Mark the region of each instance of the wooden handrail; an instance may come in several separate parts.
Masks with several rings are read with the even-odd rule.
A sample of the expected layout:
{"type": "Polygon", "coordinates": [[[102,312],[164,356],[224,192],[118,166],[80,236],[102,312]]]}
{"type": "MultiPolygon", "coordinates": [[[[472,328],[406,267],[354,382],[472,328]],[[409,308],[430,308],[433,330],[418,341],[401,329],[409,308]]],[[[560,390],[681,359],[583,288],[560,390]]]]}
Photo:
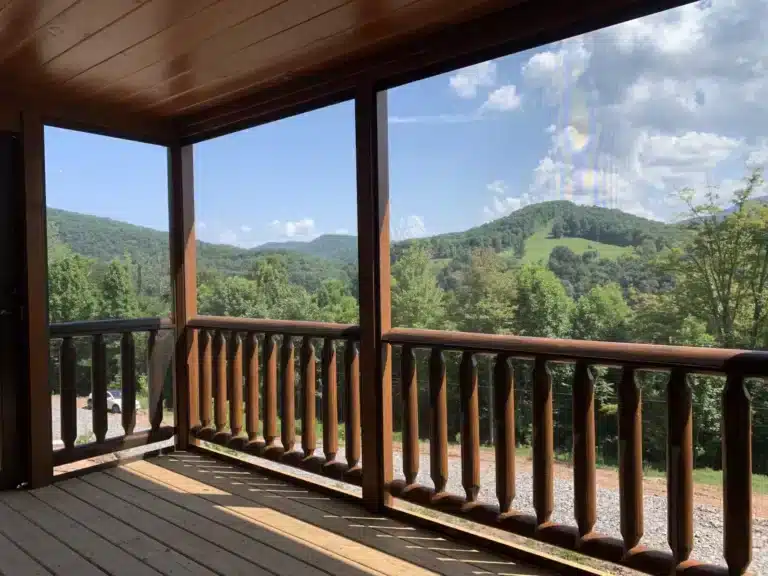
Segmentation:
{"type": "Polygon", "coordinates": [[[163,330],[175,328],[173,322],[166,318],[140,318],[136,319],[96,320],[52,323],[49,329],[50,338],[58,338],[80,336],[90,336],[98,334],[119,334],[139,332],[147,332],[153,330],[163,330]]]}
{"type": "Polygon", "coordinates": [[[359,339],[359,327],[355,325],[318,322],[296,321],[273,320],[211,316],[196,316],[189,321],[188,325],[193,328],[216,329],[243,332],[269,333],[296,336],[306,336],[318,338],[351,339],[359,339]]]}
{"type": "Polygon", "coordinates": [[[429,330],[395,328],[383,335],[383,341],[392,344],[409,345],[415,348],[440,348],[447,350],[470,351],[484,353],[505,353],[512,357],[530,359],[544,357],[549,361],[574,361],[582,359],[601,365],[632,365],[645,368],[665,369],[683,367],[704,372],[729,372],[735,370],[746,376],[768,375],[768,352],[731,349],[707,348],[628,343],[605,342],[482,334],[429,330]]]}

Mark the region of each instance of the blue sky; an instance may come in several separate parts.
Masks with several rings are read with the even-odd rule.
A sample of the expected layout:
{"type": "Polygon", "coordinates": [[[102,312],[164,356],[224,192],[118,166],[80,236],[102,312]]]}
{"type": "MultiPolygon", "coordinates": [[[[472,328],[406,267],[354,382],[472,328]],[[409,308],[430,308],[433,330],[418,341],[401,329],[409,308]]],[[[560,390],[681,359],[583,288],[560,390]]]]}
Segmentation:
{"type": "MultiPolygon", "coordinates": [[[[554,198],[618,208],[643,216],[672,221],[682,212],[674,192],[689,185],[702,192],[709,185],[720,185],[724,203],[749,167],[768,163],[768,42],[768,0],[712,0],[389,90],[390,191],[394,239],[467,229],[529,204],[554,198]]],[[[268,241],[307,240],[324,233],[354,233],[356,226],[353,104],[345,103],[200,144],[195,149],[196,209],[200,239],[249,247],[268,241]]],[[[162,148],[51,128],[46,131],[47,195],[50,206],[118,219],[158,229],[167,229],[166,158],[162,148]]]]}

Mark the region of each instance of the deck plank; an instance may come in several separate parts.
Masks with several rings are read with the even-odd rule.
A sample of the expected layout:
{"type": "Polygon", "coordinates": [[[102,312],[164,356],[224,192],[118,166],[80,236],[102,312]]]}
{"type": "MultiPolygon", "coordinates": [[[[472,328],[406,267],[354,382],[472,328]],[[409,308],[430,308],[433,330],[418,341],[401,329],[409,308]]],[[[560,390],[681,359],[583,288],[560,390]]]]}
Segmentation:
{"type": "Polygon", "coordinates": [[[270,536],[275,546],[289,539],[301,545],[285,548],[289,554],[301,553],[304,560],[333,574],[337,574],[349,567],[355,567],[358,574],[362,573],[394,576],[402,574],[426,576],[433,573],[419,566],[404,561],[319,527],[314,523],[303,521],[264,506],[254,506],[254,502],[225,491],[214,489],[207,485],[146,462],[129,465],[123,470],[114,470],[109,472],[140,488],[149,489],[154,485],[154,493],[167,500],[203,513],[209,513],[214,520],[229,520],[231,528],[251,532],[258,526],[268,527],[268,531],[258,530],[270,536]],[[211,504],[227,507],[228,512],[214,509],[211,504]]]}
{"type": "Polygon", "coordinates": [[[0,502],[0,530],[6,537],[56,575],[67,576],[75,574],[79,576],[91,576],[104,575],[102,571],[58,540],[15,511],[3,502],[0,502]]]}
{"type": "Polygon", "coordinates": [[[182,573],[191,576],[215,576],[215,573],[190,559],[169,548],[164,544],[151,538],[125,523],[103,512],[97,508],[75,497],[55,485],[34,490],[34,496],[74,520],[91,528],[113,544],[138,558],[162,574],[172,576],[182,573]]]}
{"type": "Polygon", "coordinates": [[[487,570],[488,562],[493,562],[508,572],[541,576],[550,572],[520,564],[521,563],[458,543],[427,530],[415,529],[402,522],[370,515],[362,506],[332,498],[310,498],[311,494],[304,489],[294,493],[298,487],[287,482],[260,475],[202,455],[179,452],[171,456],[151,460],[150,466],[164,468],[195,480],[238,495],[252,502],[271,507],[284,513],[316,524],[324,528],[442,574],[473,575],[487,570]]]}
{"type": "Polygon", "coordinates": [[[4,503],[48,533],[54,536],[60,541],[111,576],[159,576],[158,572],[103,538],[96,533],[39,500],[30,493],[18,491],[5,494],[1,497],[4,503]]]}
{"type": "MultiPolygon", "coordinates": [[[[138,489],[109,474],[98,473],[85,476],[86,481],[113,494],[139,508],[155,513],[169,522],[183,528],[189,532],[203,538],[221,548],[239,556],[265,569],[284,576],[291,576],[298,574],[309,576],[328,576],[325,572],[321,571],[309,564],[300,561],[271,547],[220,524],[215,523],[203,516],[166,501],[142,489],[138,489]]],[[[283,539],[283,545],[288,543],[283,539]]]]}
{"type": "MultiPolygon", "coordinates": [[[[266,576],[270,574],[257,566],[189,532],[154,514],[139,508],[108,491],[100,489],[93,483],[80,479],[75,479],[56,484],[64,490],[86,502],[91,503],[110,515],[155,539],[161,541],[170,548],[207,567],[218,574],[250,576],[266,576]]],[[[83,477],[89,479],[95,475],[91,474],[83,477]]]]}
{"type": "Polygon", "coordinates": [[[50,572],[19,548],[11,541],[0,533],[0,573],[4,576],[41,576],[50,575],[50,572]]]}

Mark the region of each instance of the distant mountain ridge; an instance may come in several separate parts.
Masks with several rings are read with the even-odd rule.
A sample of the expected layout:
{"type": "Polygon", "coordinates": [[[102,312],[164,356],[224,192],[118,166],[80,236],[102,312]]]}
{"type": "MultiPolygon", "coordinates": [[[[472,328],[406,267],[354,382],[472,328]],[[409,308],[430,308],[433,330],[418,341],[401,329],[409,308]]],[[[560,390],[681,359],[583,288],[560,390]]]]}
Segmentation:
{"type": "MultiPolygon", "coordinates": [[[[484,247],[502,251],[523,250],[526,239],[545,226],[552,226],[566,237],[577,237],[620,246],[637,246],[648,239],[660,245],[669,244],[680,233],[681,227],[642,218],[614,209],[577,205],[567,201],[552,201],[527,206],[504,217],[468,230],[394,243],[392,253],[395,258],[409,245],[416,243],[426,246],[436,258],[450,258],[484,247]]],[[[48,208],[48,220],[56,226],[60,240],[82,255],[102,261],[108,261],[128,254],[137,261],[150,261],[167,268],[168,254],[168,236],[166,232],[131,224],[113,219],[48,208]]],[[[227,274],[243,274],[249,271],[255,259],[265,254],[278,253],[288,254],[304,268],[322,268],[332,262],[331,270],[325,271],[334,277],[340,269],[355,265],[357,257],[357,236],[329,234],[307,241],[271,242],[251,249],[198,241],[199,270],[212,269],[227,274]]]]}

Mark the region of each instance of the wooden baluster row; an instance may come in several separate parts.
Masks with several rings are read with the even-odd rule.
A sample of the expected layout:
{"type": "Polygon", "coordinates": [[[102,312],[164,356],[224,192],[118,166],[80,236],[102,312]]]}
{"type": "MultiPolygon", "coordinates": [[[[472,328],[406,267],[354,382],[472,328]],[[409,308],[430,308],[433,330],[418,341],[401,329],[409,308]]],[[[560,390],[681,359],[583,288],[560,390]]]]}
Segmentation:
{"type": "Polygon", "coordinates": [[[313,456],[316,446],[316,434],[315,430],[316,412],[316,367],[314,346],[310,337],[305,336],[302,343],[300,364],[301,368],[302,402],[302,450],[305,457],[313,456]]]}
{"type": "Polygon", "coordinates": [[[534,387],[533,394],[533,500],[538,528],[550,522],[554,506],[553,463],[554,463],[553,442],[553,416],[552,377],[546,359],[540,357],[535,360],[533,376],[534,387]]]}
{"type": "Polygon", "coordinates": [[[415,354],[411,346],[406,345],[402,347],[401,362],[401,372],[403,412],[403,467],[406,484],[410,485],[415,483],[419,470],[420,459],[418,429],[418,386],[415,354]]]}
{"type": "Polygon", "coordinates": [[[322,362],[322,374],[323,440],[324,455],[327,462],[331,462],[335,460],[338,449],[338,417],[336,349],[333,339],[326,338],[324,342],[322,362]]]}
{"type": "Polygon", "coordinates": [[[361,452],[360,392],[359,351],[354,341],[348,340],[345,346],[345,371],[346,415],[345,426],[346,460],[350,469],[359,466],[361,452]]]}
{"type": "Polygon", "coordinates": [[[67,337],[62,340],[60,353],[61,423],[61,438],[66,448],[70,449],[74,447],[77,436],[77,416],[76,367],[77,360],[75,344],[72,337],[67,337]]]}
{"type": "Polygon", "coordinates": [[[445,489],[448,478],[448,466],[447,447],[448,443],[447,420],[447,399],[446,366],[442,349],[436,347],[432,349],[430,360],[430,470],[436,493],[442,493],[445,489]]]}
{"type": "Polygon", "coordinates": [[[248,441],[252,442],[256,440],[258,436],[259,414],[259,346],[257,333],[248,333],[246,336],[246,377],[245,381],[246,391],[246,428],[248,441]]]}
{"type": "Polygon", "coordinates": [[[121,364],[122,398],[121,406],[122,416],[122,424],[125,434],[129,435],[134,432],[136,420],[136,412],[135,408],[136,398],[136,371],[135,346],[133,333],[127,332],[122,335],[121,342],[121,364]]]}
{"type": "Polygon", "coordinates": [[[619,469],[620,491],[620,525],[626,554],[638,545],[643,535],[643,490],[642,445],[641,393],[636,380],[636,370],[630,366],[624,366],[619,389],[619,469]]]}
{"type": "Polygon", "coordinates": [[[749,393],[746,388],[743,375],[736,373],[728,373],[722,399],[722,431],[724,540],[724,555],[730,574],[744,574],[751,562],[752,548],[752,419],[749,393]]]}
{"type": "Polygon", "coordinates": [[[480,487],[480,463],[479,459],[480,449],[479,416],[478,374],[476,358],[472,352],[463,352],[460,371],[461,427],[461,446],[462,482],[468,503],[476,501],[480,487]]]}
{"type": "Polygon", "coordinates": [[[281,359],[282,382],[281,393],[281,439],[284,451],[289,453],[293,450],[295,442],[295,401],[294,346],[292,337],[283,335],[281,359]]]}
{"type": "Polygon", "coordinates": [[[107,365],[106,348],[103,334],[97,334],[92,336],[92,420],[93,430],[96,437],[96,441],[100,443],[105,440],[108,428],[107,409],[107,365]]]}
{"type": "Polygon", "coordinates": [[[264,341],[264,368],[265,372],[264,381],[264,424],[263,433],[267,447],[274,446],[278,437],[277,426],[277,345],[272,334],[265,334],[264,341]]]}
{"type": "Polygon", "coordinates": [[[595,434],[594,391],[594,380],[588,363],[580,360],[576,365],[575,370],[572,401],[574,476],[574,512],[580,536],[583,538],[592,532],[597,519],[596,496],[596,457],[595,434]]]}
{"type": "Polygon", "coordinates": [[[494,369],[494,406],[496,433],[495,453],[496,457],[496,492],[501,513],[508,513],[515,496],[515,420],[514,377],[509,362],[509,357],[503,354],[498,354],[494,369]]]}

